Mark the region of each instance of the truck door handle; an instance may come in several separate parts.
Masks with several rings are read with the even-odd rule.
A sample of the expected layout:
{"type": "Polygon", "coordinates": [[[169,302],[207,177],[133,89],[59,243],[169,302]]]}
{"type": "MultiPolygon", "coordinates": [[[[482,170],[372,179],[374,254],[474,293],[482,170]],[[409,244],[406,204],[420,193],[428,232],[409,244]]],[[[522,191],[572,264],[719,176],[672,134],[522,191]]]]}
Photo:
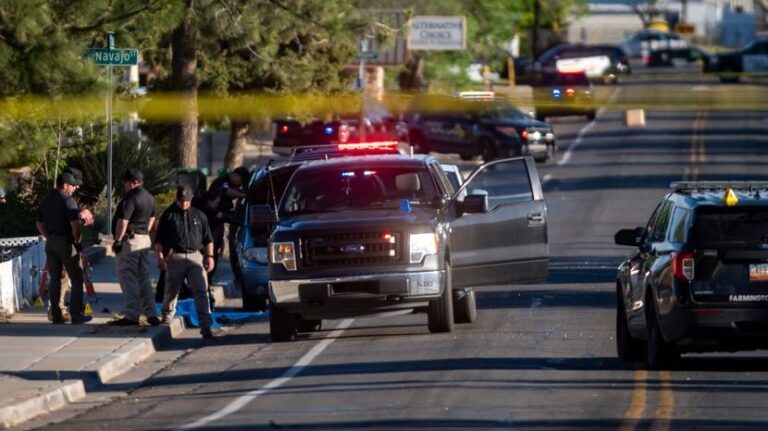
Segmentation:
{"type": "Polygon", "coordinates": [[[538,225],[544,224],[544,215],[541,213],[529,213],[527,216],[528,224],[529,226],[538,225]]]}

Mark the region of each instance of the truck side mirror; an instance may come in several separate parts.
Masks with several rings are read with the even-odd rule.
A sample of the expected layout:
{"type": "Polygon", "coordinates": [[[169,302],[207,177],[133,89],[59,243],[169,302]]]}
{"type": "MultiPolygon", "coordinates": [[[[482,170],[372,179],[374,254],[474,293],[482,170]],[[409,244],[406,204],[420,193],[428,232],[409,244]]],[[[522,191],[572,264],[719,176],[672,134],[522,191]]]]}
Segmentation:
{"type": "Polygon", "coordinates": [[[488,195],[486,194],[471,194],[466,196],[463,201],[456,201],[456,208],[459,214],[470,213],[485,213],[489,212],[488,195]]]}

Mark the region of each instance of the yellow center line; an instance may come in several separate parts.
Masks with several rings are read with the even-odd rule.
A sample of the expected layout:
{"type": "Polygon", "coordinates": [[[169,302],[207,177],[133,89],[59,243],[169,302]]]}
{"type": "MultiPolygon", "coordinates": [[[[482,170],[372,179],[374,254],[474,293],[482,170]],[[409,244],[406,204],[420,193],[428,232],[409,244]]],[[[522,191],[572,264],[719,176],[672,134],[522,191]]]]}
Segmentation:
{"type": "Polygon", "coordinates": [[[654,421],[651,430],[654,431],[669,431],[672,417],[673,418],[675,399],[671,384],[671,373],[668,371],[659,371],[660,388],[659,399],[654,415],[654,421]]]}
{"type": "Polygon", "coordinates": [[[633,431],[642,417],[646,408],[647,396],[646,386],[647,372],[646,370],[634,370],[634,389],[629,407],[619,428],[619,431],[633,431]]]}

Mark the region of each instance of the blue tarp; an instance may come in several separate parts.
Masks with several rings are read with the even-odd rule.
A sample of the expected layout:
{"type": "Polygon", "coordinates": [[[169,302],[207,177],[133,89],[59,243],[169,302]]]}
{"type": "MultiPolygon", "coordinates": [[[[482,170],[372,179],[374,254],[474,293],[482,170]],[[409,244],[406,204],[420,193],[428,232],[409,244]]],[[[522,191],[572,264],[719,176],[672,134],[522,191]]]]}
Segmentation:
{"type": "MultiPolygon", "coordinates": [[[[213,321],[212,328],[217,328],[232,323],[237,323],[255,319],[261,319],[268,316],[268,311],[260,312],[223,311],[222,311],[213,311],[212,315],[213,321]]],[[[177,301],[175,315],[184,318],[187,325],[191,327],[199,327],[199,320],[195,308],[194,299],[190,298],[177,301]]],[[[158,314],[160,311],[160,305],[158,305],[158,314]]]]}

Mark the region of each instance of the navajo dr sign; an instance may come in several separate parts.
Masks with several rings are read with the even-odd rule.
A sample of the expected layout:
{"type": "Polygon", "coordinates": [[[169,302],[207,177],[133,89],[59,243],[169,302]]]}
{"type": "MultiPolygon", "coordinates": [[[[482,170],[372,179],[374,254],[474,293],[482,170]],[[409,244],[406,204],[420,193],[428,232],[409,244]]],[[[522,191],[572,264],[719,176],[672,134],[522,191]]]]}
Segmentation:
{"type": "Polygon", "coordinates": [[[134,66],[138,64],[138,49],[126,48],[128,49],[91,49],[87,50],[86,55],[92,59],[98,65],[129,66],[134,66]]]}
{"type": "Polygon", "coordinates": [[[466,46],[466,21],[464,16],[414,16],[411,20],[409,25],[408,46],[408,50],[464,50],[466,46]]]}

